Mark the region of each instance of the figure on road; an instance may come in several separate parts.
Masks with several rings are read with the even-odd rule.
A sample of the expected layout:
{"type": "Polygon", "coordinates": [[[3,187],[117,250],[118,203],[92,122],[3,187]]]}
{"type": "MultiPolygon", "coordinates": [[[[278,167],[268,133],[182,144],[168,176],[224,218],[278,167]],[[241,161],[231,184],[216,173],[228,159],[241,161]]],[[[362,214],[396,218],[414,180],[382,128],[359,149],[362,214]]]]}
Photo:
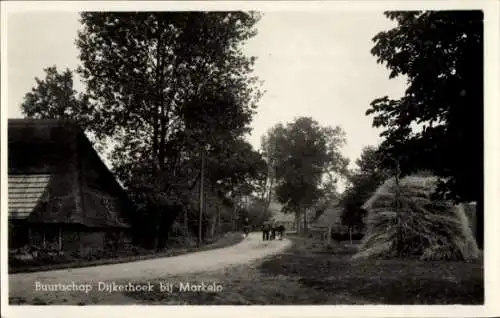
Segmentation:
{"type": "Polygon", "coordinates": [[[245,238],[247,236],[248,236],[250,228],[249,227],[249,221],[248,217],[246,217],[243,222],[243,230],[245,238]]]}
{"type": "Polygon", "coordinates": [[[275,240],[276,238],[276,233],[277,231],[276,224],[273,222],[271,226],[271,240],[275,240]]]}
{"type": "Polygon", "coordinates": [[[268,221],[264,221],[262,226],[263,238],[264,241],[269,240],[270,225],[268,221]]]}
{"type": "Polygon", "coordinates": [[[281,223],[278,227],[279,238],[281,241],[284,237],[285,231],[285,226],[282,224],[281,223]]]}

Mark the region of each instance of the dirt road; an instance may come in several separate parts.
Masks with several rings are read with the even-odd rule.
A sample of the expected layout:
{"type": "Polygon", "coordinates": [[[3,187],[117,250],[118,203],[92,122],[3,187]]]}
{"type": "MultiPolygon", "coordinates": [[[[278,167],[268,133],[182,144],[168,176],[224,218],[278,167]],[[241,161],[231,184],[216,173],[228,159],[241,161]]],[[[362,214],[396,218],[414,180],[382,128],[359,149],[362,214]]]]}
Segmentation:
{"type": "Polygon", "coordinates": [[[81,268],[29,273],[9,274],[9,297],[30,298],[37,295],[41,295],[40,291],[35,291],[36,284],[63,284],[80,283],[95,284],[102,281],[142,281],[182,274],[218,270],[229,266],[249,263],[280,252],[292,244],[289,240],[262,241],[260,233],[252,233],[241,242],[233,246],[172,257],[153,259],[127,263],[81,268]]]}

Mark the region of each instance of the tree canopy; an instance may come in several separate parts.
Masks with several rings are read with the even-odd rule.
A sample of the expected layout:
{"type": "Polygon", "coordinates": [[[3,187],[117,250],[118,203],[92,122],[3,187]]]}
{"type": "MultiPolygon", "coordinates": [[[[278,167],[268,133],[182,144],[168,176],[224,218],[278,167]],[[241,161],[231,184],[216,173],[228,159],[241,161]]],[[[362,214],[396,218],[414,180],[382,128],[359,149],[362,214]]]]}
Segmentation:
{"type": "Polygon", "coordinates": [[[111,137],[116,144],[113,162],[124,179],[132,166],[145,160],[153,164],[152,169],[170,173],[169,178],[175,176],[183,155],[194,152],[199,153],[200,148],[209,144],[213,147],[219,147],[227,138],[231,139],[247,132],[260,92],[256,86],[256,79],[250,76],[254,59],[242,54],[240,44],[255,34],[253,27],[258,19],[257,14],[242,12],[88,12],[81,15],[82,29],[79,33],[77,42],[82,63],[79,72],[87,86],[90,97],[94,102],[95,132],[98,137],[111,137]]]}
{"type": "MultiPolygon", "coordinates": [[[[402,173],[408,174],[418,170],[428,170],[442,178],[441,193],[457,201],[478,201],[478,225],[482,227],[483,173],[483,11],[395,11],[384,13],[388,18],[396,21],[398,25],[393,29],[378,33],[373,39],[375,44],[372,51],[379,63],[385,64],[391,72],[390,78],[405,75],[408,79],[408,87],[403,97],[399,99],[391,99],[386,96],[373,101],[366,115],[374,115],[373,126],[384,128],[381,152],[385,154],[385,165],[390,166],[399,161],[402,173]]],[[[480,245],[482,240],[482,228],[478,229],[480,245]]]]}
{"type": "Polygon", "coordinates": [[[362,209],[363,204],[368,200],[375,190],[390,176],[389,171],[383,168],[381,155],[376,147],[368,146],[362,149],[361,155],[356,161],[357,169],[350,173],[348,180],[348,185],[341,198],[340,203],[343,209],[341,216],[342,224],[352,228],[353,227],[364,228],[364,223],[363,219],[367,212],[362,209]]]}
{"type": "Polygon", "coordinates": [[[345,142],[345,132],[339,127],[323,127],[310,117],[301,117],[285,125],[279,124],[272,128],[264,139],[263,147],[267,157],[273,159],[268,162],[273,168],[276,181],[275,190],[277,200],[285,206],[285,211],[293,211],[298,214],[305,213],[305,209],[314,205],[323,195],[325,191],[332,184],[328,181],[328,177],[334,179],[337,175],[346,173],[348,161],[339,151],[345,142]]]}
{"type": "Polygon", "coordinates": [[[33,92],[26,95],[23,111],[28,117],[43,118],[70,118],[81,122],[85,118],[85,128],[96,140],[96,146],[102,150],[108,148],[108,157],[116,174],[140,208],[136,220],[157,226],[144,232],[155,235],[168,229],[182,209],[192,208],[193,192],[201,176],[200,165],[203,156],[206,165],[205,176],[207,192],[224,199],[238,188],[254,185],[267,169],[266,163],[245,139],[261,93],[258,79],[251,74],[255,58],[244,54],[241,49],[243,43],[257,33],[254,27],[260,16],[253,12],[85,12],[80,15],[81,28],[76,39],[81,64],[77,70],[86,89],[85,94],[78,95],[73,88],[72,73],[68,70],[59,75],[55,67],[46,69],[47,78],[43,81],[38,80],[33,92]]]}
{"type": "Polygon", "coordinates": [[[22,104],[21,105],[21,110],[24,115],[29,118],[46,119],[52,119],[56,118],[77,120],[82,126],[86,126],[90,118],[90,106],[88,102],[88,98],[85,94],[79,93],[74,89],[73,77],[73,73],[70,69],[66,68],[62,73],[58,71],[56,66],[52,66],[44,69],[45,75],[45,79],[35,78],[36,86],[32,88],[31,92],[26,93],[22,104]]]}

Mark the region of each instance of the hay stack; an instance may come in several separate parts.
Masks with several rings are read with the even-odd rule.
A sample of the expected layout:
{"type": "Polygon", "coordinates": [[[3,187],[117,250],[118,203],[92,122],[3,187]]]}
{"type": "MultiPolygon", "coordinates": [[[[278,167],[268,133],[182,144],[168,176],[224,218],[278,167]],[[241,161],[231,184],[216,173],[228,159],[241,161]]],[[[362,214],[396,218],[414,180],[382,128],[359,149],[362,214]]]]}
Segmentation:
{"type": "Polygon", "coordinates": [[[431,200],[431,196],[437,185],[438,178],[433,177],[409,176],[400,180],[399,218],[396,206],[396,186],[395,179],[391,178],[381,185],[369,200],[362,207],[368,211],[366,223],[367,229],[365,236],[354,259],[398,257],[397,245],[399,237],[402,257],[418,257],[423,260],[469,260],[477,258],[480,254],[462,205],[455,205],[448,201],[442,201],[431,200]]]}

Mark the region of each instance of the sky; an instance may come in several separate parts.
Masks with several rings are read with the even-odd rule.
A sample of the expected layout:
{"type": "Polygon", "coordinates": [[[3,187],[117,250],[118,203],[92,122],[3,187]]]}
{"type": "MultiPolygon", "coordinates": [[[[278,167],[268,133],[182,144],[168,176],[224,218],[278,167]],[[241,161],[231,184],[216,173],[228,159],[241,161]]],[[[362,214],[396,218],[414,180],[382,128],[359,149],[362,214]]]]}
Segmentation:
{"type": "MultiPolygon", "coordinates": [[[[406,87],[405,79],[388,79],[389,72],[383,65],[377,64],[376,58],[369,53],[374,44],[371,40],[379,31],[391,29],[395,25],[379,11],[337,12],[333,11],[289,12],[265,12],[256,26],[259,33],[245,44],[244,50],[248,55],[257,56],[254,73],[263,81],[262,89],[266,92],[258,104],[257,112],[251,125],[253,129],[249,141],[256,149],[260,149],[260,140],[267,130],[276,124],[289,122],[300,116],[312,117],[322,125],[342,127],[347,134],[347,143],[342,149],[343,154],[353,162],[358,158],[364,146],[378,144],[380,131],[372,127],[372,118],[364,115],[373,99],[387,95],[397,98],[403,94],[406,87]]],[[[54,65],[60,70],[67,68],[75,69],[79,63],[75,41],[79,24],[77,12],[25,12],[9,14],[7,22],[8,118],[22,118],[20,107],[24,96],[35,84],[35,77],[44,78],[43,68],[54,65]]],[[[84,87],[77,81],[75,89],[80,90],[84,87]]]]}

